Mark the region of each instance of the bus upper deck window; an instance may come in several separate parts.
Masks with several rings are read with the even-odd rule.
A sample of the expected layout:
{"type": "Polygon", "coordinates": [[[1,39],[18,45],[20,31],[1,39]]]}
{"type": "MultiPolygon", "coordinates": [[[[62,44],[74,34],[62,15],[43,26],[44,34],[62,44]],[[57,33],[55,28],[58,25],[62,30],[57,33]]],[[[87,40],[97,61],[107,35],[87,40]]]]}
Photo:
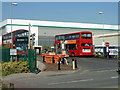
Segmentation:
{"type": "Polygon", "coordinates": [[[79,34],[76,34],[76,39],[79,39],[79,34]]]}
{"type": "Polygon", "coordinates": [[[65,38],[64,34],[63,36],[62,34],[61,39],[64,40],[65,38]]]}
{"type": "Polygon", "coordinates": [[[67,41],[69,39],[69,35],[66,35],[65,38],[67,41]]]}
{"type": "Polygon", "coordinates": [[[87,34],[87,37],[90,38],[91,38],[91,34],[87,34]]]}
{"type": "Polygon", "coordinates": [[[71,38],[71,35],[68,35],[70,41],[71,38]]]}
{"type": "Polygon", "coordinates": [[[61,38],[60,35],[59,37],[58,35],[58,42],[61,38]]]}
{"type": "Polygon", "coordinates": [[[56,41],[58,41],[58,36],[56,36],[56,41]]]}
{"type": "Polygon", "coordinates": [[[81,36],[82,39],[91,39],[91,33],[82,33],[81,36]]]}
{"type": "Polygon", "coordinates": [[[76,39],[74,38],[76,37],[74,33],[72,36],[72,39],[76,39]]]}

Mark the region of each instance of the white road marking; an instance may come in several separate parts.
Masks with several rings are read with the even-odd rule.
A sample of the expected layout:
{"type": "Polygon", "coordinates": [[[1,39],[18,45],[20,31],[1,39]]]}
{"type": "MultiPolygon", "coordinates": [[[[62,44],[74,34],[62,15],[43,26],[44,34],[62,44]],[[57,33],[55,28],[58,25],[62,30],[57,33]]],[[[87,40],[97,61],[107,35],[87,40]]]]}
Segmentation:
{"type": "Polygon", "coordinates": [[[88,72],[90,70],[85,70],[81,72],[80,73],[80,74],[84,74],[88,72]]]}
{"type": "Polygon", "coordinates": [[[118,78],[118,76],[114,76],[110,78],[114,79],[112,78],[118,78]]]}
{"type": "Polygon", "coordinates": [[[94,79],[88,79],[84,80],[79,80],[73,81],[61,82],[52,83],[48,83],[48,85],[52,85],[59,84],[70,83],[83,82],[88,81],[92,81],[94,79]]]}
{"type": "Polygon", "coordinates": [[[113,69],[115,70],[104,70],[94,71],[97,72],[107,72],[112,71],[116,71],[118,69],[113,69]]]}

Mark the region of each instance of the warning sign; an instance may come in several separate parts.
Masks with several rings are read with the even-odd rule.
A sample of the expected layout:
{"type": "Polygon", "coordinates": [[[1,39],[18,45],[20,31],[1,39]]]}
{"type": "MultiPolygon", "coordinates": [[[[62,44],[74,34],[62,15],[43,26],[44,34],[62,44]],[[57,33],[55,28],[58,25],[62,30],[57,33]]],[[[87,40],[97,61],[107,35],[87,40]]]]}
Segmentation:
{"type": "Polygon", "coordinates": [[[118,55],[118,49],[109,49],[109,55],[118,55]]]}

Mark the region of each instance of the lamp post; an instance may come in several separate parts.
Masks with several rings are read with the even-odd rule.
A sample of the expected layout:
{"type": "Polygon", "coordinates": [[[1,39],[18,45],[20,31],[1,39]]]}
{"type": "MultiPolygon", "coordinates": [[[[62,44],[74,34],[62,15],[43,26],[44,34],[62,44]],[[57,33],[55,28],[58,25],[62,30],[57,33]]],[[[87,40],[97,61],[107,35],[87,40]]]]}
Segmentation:
{"type": "MultiPolygon", "coordinates": [[[[10,6],[10,11],[11,23],[11,49],[13,49],[13,45],[12,36],[12,7],[13,5],[16,6],[19,4],[17,3],[11,3],[10,6]]],[[[11,63],[13,60],[13,58],[11,54],[11,63]]],[[[17,61],[17,56],[16,59],[17,61]]]]}
{"type": "Polygon", "coordinates": [[[103,42],[102,43],[104,47],[104,13],[102,12],[98,12],[99,14],[103,14],[103,22],[102,20],[103,24],[103,42]]]}
{"type": "Polygon", "coordinates": [[[19,4],[17,3],[11,3],[10,6],[10,10],[11,22],[11,48],[13,48],[13,44],[12,37],[12,5],[17,6],[19,4]]]}
{"type": "Polygon", "coordinates": [[[32,26],[29,22],[29,32],[28,39],[29,39],[28,44],[28,48],[29,50],[31,45],[30,41],[31,29],[32,26]]]}
{"type": "Polygon", "coordinates": [[[102,12],[98,12],[98,13],[103,15],[102,20],[103,18],[102,23],[103,21],[103,40],[102,44],[103,48],[103,56],[104,54],[104,49],[105,43],[104,39],[104,13],[102,12]]]}

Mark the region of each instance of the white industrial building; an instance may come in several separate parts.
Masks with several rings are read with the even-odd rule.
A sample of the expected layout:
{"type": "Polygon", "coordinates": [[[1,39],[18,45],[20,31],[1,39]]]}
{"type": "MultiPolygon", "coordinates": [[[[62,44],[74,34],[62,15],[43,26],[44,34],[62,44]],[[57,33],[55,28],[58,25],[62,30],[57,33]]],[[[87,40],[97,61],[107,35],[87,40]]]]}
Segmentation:
{"type": "MultiPolygon", "coordinates": [[[[12,31],[22,29],[29,30],[29,25],[30,23],[32,27],[31,28],[31,34],[35,33],[35,43],[34,47],[49,46],[53,46],[54,44],[54,36],[58,34],[69,33],[74,32],[87,31],[91,31],[93,34],[93,42],[96,48],[97,47],[102,47],[103,37],[104,35],[104,40],[105,42],[109,42],[111,47],[112,46],[118,47],[119,46],[118,39],[118,25],[111,25],[95,24],[81,23],[65,22],[46,21],[30,20],[13,19],[12,20],[12,31]]],[[[3,34],[11,32],[11,19],[8,19],[0,23],[0,34],[3,34]]]]}

